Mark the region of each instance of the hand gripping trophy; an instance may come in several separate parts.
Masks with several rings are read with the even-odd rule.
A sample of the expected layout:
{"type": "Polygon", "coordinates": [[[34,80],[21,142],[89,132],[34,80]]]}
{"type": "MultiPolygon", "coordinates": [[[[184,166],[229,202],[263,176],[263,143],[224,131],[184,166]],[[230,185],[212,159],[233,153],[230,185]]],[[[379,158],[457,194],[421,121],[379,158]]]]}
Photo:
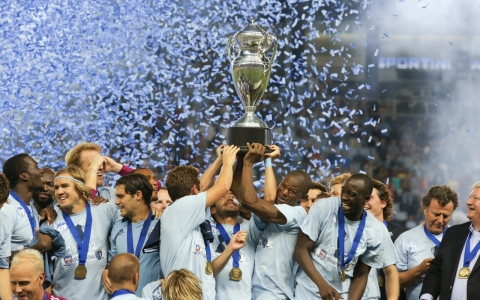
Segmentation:
{"type": "Polygon", "coordinates": [[[229,38],[227,44],[227,49],[228,57],[231,63],[231,69],[236,90],[246,111],[242,117],[229,126],[227,133],[227,144],[240,147],[240,153],[247,153],[248,151],[246,144],[256,142],[265,145],[271,145],[271,129],[261,120],[255,114],[255,109],[262,97],[264,93],[268,83],[274,58],[277,50],[277,40],[273,35],[269,35],[256,24],[252,17],[251,23],[229,38]],[[270,49],[272,49],[271,57],[267,58],[265,54],[270,49]],[[236,52],[238,56],[232,57],[232,52],[236,52]]]}

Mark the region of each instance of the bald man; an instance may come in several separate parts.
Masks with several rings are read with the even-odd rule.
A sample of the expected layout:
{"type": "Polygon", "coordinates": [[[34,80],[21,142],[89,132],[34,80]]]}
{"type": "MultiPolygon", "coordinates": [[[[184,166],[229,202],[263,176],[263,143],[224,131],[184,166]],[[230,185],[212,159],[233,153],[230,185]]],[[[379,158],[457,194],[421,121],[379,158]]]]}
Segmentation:
{"type": "Polygon", "coordinates": [[[113,257],[110,262],[109,267],[108,277],[111,283],[112,294],[110,296],[110,300],[145,300],[144,298],[140,298],[135,295],[135,292],[139,283],[139,278],[140,264],[138,259],[135,255],[128,253],[122,253],[113,257]]]}

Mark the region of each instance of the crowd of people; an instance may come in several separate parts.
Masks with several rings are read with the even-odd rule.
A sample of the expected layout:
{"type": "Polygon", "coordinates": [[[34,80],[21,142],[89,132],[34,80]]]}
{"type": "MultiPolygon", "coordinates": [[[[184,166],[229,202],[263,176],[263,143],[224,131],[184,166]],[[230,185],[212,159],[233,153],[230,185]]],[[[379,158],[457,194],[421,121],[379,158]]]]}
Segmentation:
{"type": "Polygon", "coordinates": [[[468,222],[451,228],[447,226],[459,202],[457,191],[444,184],[430,186],[422,196],[423,223],[409,230],[391,222],[394,205],[391,187],[375,174],[343,173],[333,177],[327,185],[315,181],[302,169],[291,171],[277,184],[273,163],[281,157],[279,146],[248,145],[248,153],[241,153],[239,147],[223,145],[216,149],[216,158],[200,177],[199,170],[191,166],[178,166],[169,171],[163,188],[151,170],[130,168],[102,155],[102,148],[94,143],[81,143],[70,150],[65,157],[65,168],[55,171],[43,166],[28,154],[18,154],[6,160],[0,178],[0,299],[56,300],[105,299],[125,300],[132,299],[194,300],[237,299],[431,299],[475,299],[479,277],[477,262],[480,246],[480,182],[474,184],[466,201],[468,222]],[[263,199],[258,195],[254,182],[254,165],[264,162],[265,178],[263,199]],[[104,179],[106,172],[121,175],[114,187],[105,186],[104,179]]]}

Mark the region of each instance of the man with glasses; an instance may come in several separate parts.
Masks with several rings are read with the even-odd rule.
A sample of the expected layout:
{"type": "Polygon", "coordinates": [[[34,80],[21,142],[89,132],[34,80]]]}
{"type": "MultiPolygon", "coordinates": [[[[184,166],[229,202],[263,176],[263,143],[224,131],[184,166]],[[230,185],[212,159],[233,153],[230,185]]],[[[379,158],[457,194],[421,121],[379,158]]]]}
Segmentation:
{"type": "Polygon", "coordinates": [[[448,227],[447,226],[453,212],[458,206],[458,197],[456,191],[445,185],[443,186],[432,186],[423,199],[423,209],[425,216],[425,223],[417,226],[399,236],[395,242],[395,246],[399,260],[397,267],[399,274],[400,284],[401,288],[406,288],[406,295],[408,300],[419,299],[420,293],[425,275],[433,259],[439,248],[442,239],[448,227]]]}

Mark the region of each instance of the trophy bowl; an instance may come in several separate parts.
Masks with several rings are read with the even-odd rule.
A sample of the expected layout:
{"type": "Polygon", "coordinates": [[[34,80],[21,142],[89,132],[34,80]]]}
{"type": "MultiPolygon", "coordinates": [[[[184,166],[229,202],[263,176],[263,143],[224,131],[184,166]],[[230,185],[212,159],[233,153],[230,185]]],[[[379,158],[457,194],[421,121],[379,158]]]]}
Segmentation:
{"type": "Polygon", "coordinates": [[[264,145],[271,145],[271,141],[272,137],[271,130],[266,124],[255,115],[255,110],[265,91],[269,80],[273,62],[277,49],[277,40],[273,35],[269,35],[256,24],[252,17],[251,23],[236,33],[228,39],[227,46],[227,51],[228,57],[231,63],[231,71],[233,78],[235,88],[245,109],[245,113],[242,117],[231,124],[227,131],[227,144],[238,146],[243,154],[248,153],[247,143],[260,143],[264,145]],[[271,49],[272,52],[270,57],[266,57],[266,52],[271,49]]]}

